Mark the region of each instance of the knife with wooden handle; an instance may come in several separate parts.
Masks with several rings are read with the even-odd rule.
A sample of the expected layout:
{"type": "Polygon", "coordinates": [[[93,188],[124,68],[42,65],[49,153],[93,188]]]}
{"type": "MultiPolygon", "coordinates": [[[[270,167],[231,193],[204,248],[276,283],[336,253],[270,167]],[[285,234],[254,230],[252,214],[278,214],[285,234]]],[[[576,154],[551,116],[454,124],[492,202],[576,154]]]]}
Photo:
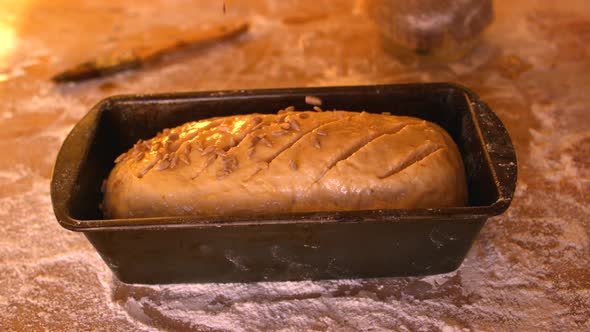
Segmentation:
{"type": "Polygon", "coordinates": [[[138,68],[146,64],[157,60],[166,55],[188,48],[204,46],[240,35],[249,29],[249,25],[246,21],[241,23],[226,24],[200,30],[181,37],[173,42],[157,45],[144,45],[129,49],[117,51],[87,61],[57,74],[51,78],[55,82],[65,82],[80,81],[109,75],[126,70],[138,68]]]}

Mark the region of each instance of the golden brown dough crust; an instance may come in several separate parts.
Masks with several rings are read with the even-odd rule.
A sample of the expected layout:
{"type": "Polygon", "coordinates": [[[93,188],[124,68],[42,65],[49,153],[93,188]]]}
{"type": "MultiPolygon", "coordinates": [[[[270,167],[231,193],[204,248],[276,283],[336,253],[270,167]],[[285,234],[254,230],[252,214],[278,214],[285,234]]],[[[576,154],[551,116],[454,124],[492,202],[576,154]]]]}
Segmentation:
{"type": "Polygon", "coordinates": [[[138,142],[133,148],[119,157],[106,183],[103,207],[105,218],[118,218],[191,215],[252,215],[268,213],[359,210],[402,208],[428,208],[465,205],[467,198],[466,180],[462,160],[455,144],[446,132],[436,125],[416,118],[377,114],[340,111],[320,112],[297,112],[289,109],[278,114],[254,114],[215,118],[188,123],[172,129],[167,129],[150,140],[138,142]]]}

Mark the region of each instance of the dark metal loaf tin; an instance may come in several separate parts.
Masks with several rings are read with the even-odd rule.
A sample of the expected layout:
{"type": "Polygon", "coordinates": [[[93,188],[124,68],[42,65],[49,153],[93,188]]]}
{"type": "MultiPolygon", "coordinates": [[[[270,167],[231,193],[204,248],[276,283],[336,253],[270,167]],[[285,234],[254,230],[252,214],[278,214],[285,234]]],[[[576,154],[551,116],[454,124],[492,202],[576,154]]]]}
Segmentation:
{"type": "Polygon", "coordinates": [[[448,272],[458,268],[486,220],[505,211],[511,202],[515,188],[517,172],[515,152],[505,128],[493,112],[472,91],[452,83],[421,84],[183,93],[177,94],[120,96],[108,98],[97,105],[75,126],[63,144],[56,161],[51,186],[51,196],[55,213],[61,225],[70,230],[83,232],[116,276],[123,282],[136,283],[226,282],[271,280],[289,280],[424,275],[448,272]],[[113,166],[113,160],[140,139],[150,138],[164,128],[176,126],[188,121],[215,116],[251,113],[272,113],[291,104],[301,110],[310,108],[303,102],[306,95],[318,96],[323,100],[325,109],[341,109],[414,116],[435,122],[447,130],[458,144],[468,174],[469,206],[438,209],[417,209],[308,213],[222,218],[174,217],[105,220],[98,208],[102,198],[100,187],[113,166]]]}

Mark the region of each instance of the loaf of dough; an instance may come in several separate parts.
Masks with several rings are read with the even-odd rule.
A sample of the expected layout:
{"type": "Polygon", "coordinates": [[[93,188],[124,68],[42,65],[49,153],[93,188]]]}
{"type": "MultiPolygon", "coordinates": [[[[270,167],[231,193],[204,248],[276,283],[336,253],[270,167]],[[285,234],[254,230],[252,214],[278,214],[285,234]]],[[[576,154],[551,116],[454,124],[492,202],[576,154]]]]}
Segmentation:
{"type": "Polygon", "coordinates": [[[106,218],[123,218],[192,215],[214,216],[254,215],[276,213],[386,209],[401,208],[430,208],[466,205],[467,196],[466,179],[461,157],[454,142],[446,132],[435,124],[416,118],[362,112],[332,111],[295,111],[290,107],[275,114],[252,114],[213,118],[184,124],[178,127],[164,130],[152,139],[137,142],[134,147],[117,158],[115,166],[103,186],[104,194],[103,211],[106,218]]]}

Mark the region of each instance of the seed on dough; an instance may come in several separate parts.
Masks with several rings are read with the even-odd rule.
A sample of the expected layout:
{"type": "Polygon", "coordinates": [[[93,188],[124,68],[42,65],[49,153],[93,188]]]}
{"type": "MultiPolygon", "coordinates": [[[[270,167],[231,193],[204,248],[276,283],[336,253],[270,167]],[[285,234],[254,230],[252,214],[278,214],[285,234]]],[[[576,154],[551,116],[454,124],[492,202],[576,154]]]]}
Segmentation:
{"type": "Polygon", "coordinates": [[[235,156],[227,156],[223,161],[224,165],[230,167],[237,167],[238,163],[238,161],[235,156]]]}
{"type": "Polygon", "coordinates": [[[211,154],[208,158],[206,162],[205,167],[206,167],[216,160],[218,156],[215,154],[211,154]]]}
{"type": "Polygon", "coordinates": [[[214,145],[210,145],[212,146],[209,146],[203,150],[201,154],[202,156],[212,153],[214,150],[215,152],[216,147],[214,145]]]}
{"type": "Polygon", "coordinates": [[[225,169],[222,169],[217,171],[216,176],[218,180],[227,177],[231,172],[229,170],[225,169]]]}
{"type": "Polygon", "coordinates": [[[316,106],[314,106],[313,109],[318,112],[323,112],[323,111],[320,107],[316,106]]]}
{"type": "Polygon", "coordinates": [[[257,136],[253,136],[251,142],[250,140],[250,144],[249,148],[253,148],[260,140],[261,138],[257,136]]]}
{"type": "Polygon", "coordinates": [[[285,122],[286,123],[281,123],[280,126],[282,129],[288,130],[291,129],[291,125],[289,123],[285,122]]]}
{"type": "Polygon", "coordinates": [[[176,167],[176,166],[178,162],[178,157],[177,155],[173,155],[175,156],[171,159],[170,164],[170,166],[169,166],[171,169],[176,167]]]}
{"type": "Polygon", "coordinates": [[[125,160],[127,160],[127,153],[125,153],[127,152],[123,153],[116,158],[114,162],[117,163],[119,163],[125,160]]]}
{"type": "Polygon", "coordinates": [[[289,121],[290,127],[294,129],[296,131],[300,131],[301,128],[300,127],[299,123],[294,119],[290,119],[289,121]]]}
{"type": "Polygon", "coordinates": [[[320,149],[321,147],[320,141],[319,141],[318,137],[314,135],[314,136],[311,137],[311,139],[312,143],[315,148],[320,149]]]}
{"type": "Polygon", "coordinates": [[[170,141],[174,141],[178,139],[179,138],[179,134],[177,133],[173,133],[169,135],[168,138],[170,141]]]}
{"type": "Polygon", "coordinates": [[[137,162],[141,161],[144,158],[145,154],[144,152],[139,152],[134,155],[134,160],[137,162]]]}
{"type": "Polygon", "coordinates": [[[294,171],[298,169],[298,166],[294,160],[290,160],[289,162],[289,166],[293,171],[294,169],[294,171]]]}
{"type": "Polygon", "coordinates": [[[276,130],[276,131],[271,132],[272,136],[276,137],[283,136],[289,133],[287,132],[289,131],[283,130],[276,130]]]}
{"type": "Polygon", "coordinates": [[[294,106],[290,106],[284,109],[286,110],[284,111],[288,112],[292,112],[296,109],[295,108],[294,106]]]}
{"type": "Polygon", "coordinates": [[[262,122],[260,123],[259,123],[252,127],[250,131],[254,131],[257,130],[262,127],[264,123],[262,122]]]}
{"type": "Polygon", "coordinates": [[[322,136],[327,136],[327,133],[320,129],[316,129],[315,132],[317,135],[322,136]]]}
{"type": "Polygon", "coordinates": [[[195,144],[196,147],[198,151],[203,152],[204,150],[202,143],[200,141],[196,141],[195,144]]]}
{"type": "Polygon", "coordinates": [[[145,145],[140,142],[139,142],[134,145],[134,150],[140,152],[145,152],[147,149],[145,145]]]}
{"type": "Polygon", "coordinates": [[[170,166],[170,161],[166,160],[162,160],[153,168],[157,171],[162,171],[166,169],[170,166]]]}
{"type": "Polygon", "coordinates": [[[277,123],[281,123],[285,120],[286,116],[286,114],[282,114],[281,116],[280,114],[276,120],[277,123]]]}
{"type": "Polygon", "coordinates": [[[179,156],[178,154],[178,159],[182,162],[188,165],[190,165],[190,161],[189,157],[185,154],[180,154],[179,156]]]}
{"type": "Polygon", "coordinates": [[[260,142],[266,146],[270,148],[274,147],[273,146],[272,142],[270,141],[265,137],[263,137],[260,142]]]}

